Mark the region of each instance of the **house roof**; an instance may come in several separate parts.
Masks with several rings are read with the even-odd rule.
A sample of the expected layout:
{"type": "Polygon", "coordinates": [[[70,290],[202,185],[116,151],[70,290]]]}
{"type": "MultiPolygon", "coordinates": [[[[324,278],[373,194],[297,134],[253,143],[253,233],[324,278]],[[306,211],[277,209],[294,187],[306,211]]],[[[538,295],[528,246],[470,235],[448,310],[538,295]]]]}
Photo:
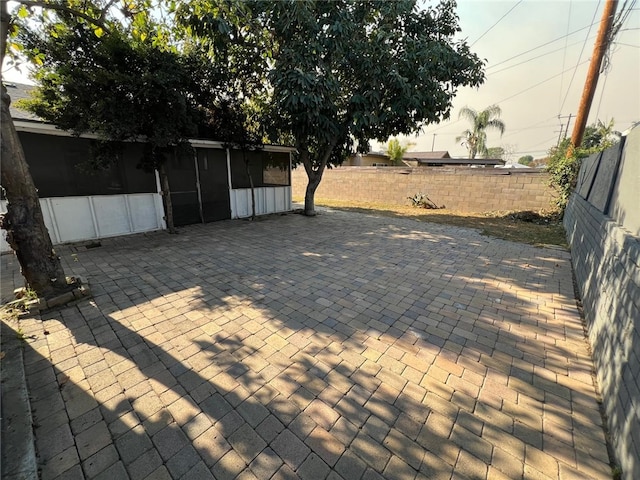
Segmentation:
{"type": "MultiPolygon", "coordinates": [[[[47,123],[39,117],[27,111],[21,109],[16,106],[17,100],[21,99],[30,98],[30,91],[37,87],[30,85],[16,83],[4,83],[11,98],[10,112],[15,124],[17,130],[22,132],[61,136],[76,136],[69,132],[58,128],[54,125],[47,123]]],[[[208,148],[225,148],[224,142],[206,139],[190,139],[189,142],[193,147],[208,148]]],[[[273,152],[290,152],[296,149],[293,147],[282,145],[264,145],[263,150],[273,152]]],[[[79,135],[82,138],[87,138],[94,139],[99,138],[94,134],[87,133],[79,135]]]]}
{"type": "Polygon", "coordinates": [[[518,169],[531,169],[532,167],[525,165],[517,163],[509,163],[511,164],[497,165],[496,164],[495,168],[518,169]]]}
{"type": "Polygon", "coordinates": [[[433,151],[429,152],[406,152],[403,158],[405,160],[419,160],[436,159],[451,158],[448,151],[433,151]]]}
{"type": "Polygon", "coordinates": [[[32,85],[16,83],[5,83],[8,93],[11,98],[10,112],[13,119],[17,120],[42,121],[42,119],[30,112],[19,108],[16,104],[18,100],[30,98],[30,91],[36,88],[32,85]]]}
{"type": "Polygon", "coordinates": [[[457,158],[432,158],[430,159],[423,159],[417,160],[418,165],[425,166],[438,166],[449,165],[453,166],[458,165],[464,166],[471,165],[491,165],[495,166],[500,165],[504,165],[504,161],[500,159],[479,159],[457,158]]]}
{"type": "Polygon", "coordinates": [[[368,152],[366,153],[353,153],[350,157],[355,157],[359,155],[362,157],[374,157],[387,159],[389,158],[387,154],[383,152],[368,152]]]}

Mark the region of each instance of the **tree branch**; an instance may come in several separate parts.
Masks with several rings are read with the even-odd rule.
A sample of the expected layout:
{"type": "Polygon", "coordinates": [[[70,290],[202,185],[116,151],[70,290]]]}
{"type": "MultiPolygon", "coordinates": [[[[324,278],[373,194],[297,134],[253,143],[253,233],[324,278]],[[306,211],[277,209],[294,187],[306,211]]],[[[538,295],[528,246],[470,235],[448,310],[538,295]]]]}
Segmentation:
{"type": "Polygon", "coordinates": [[[94,25],[103,29],[106,33],[110,33],[111,31],[104,20],[107,9],[111,7],[116,0],[112,0],[106,5],[104,9],[100,10],[100,17],[96,18],[81,11],[64,5],[50,3],[43,0],[15,0],[15,2],[28,7],[37,7],[69,13],[75,16],[83,19],[94,25]]]}

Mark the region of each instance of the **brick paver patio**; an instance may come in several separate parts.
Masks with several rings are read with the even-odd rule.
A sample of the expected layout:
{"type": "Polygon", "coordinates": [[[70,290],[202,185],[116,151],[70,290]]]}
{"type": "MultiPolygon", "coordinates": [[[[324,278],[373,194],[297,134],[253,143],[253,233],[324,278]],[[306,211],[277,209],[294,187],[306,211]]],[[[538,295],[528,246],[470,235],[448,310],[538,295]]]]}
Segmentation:
{"type": "MultiPolygon", "coordinates": [[[[88,277],[94,296],[92,300],[19,322],[24,333],[29,337],[25,358],[42,479],[345,479],[561,479],[612,478],[592,374],[592,364],[574,299],[569,253],[486,238],[472,230],[341,212],[329,212],[311,220],[298,215],[275,216],[253,222],[229,221],[185,228],[176,237],[163,233],[103,241],[99,248],[67,247],[60,249],[69,273],[88,277]]],[[[3,264],[16,262],[4,255],[3,264]]]]}

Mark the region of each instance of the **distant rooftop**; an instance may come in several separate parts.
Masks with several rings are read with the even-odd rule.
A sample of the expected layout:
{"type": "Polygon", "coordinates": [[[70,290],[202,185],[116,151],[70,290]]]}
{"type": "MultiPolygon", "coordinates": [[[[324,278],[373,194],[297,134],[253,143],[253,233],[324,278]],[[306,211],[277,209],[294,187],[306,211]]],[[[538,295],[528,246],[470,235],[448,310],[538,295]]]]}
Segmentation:
{"type": "Polygon", "coordinates": [[[405,160],[419,160],[436,159],[451,158],[448,151],[442,151],[420,152],[414,152],[410,151],[406,152],[403,158],[405,160]]]}
{"type": "Polygon", "coordinates": [[[42,119],[27,111],[18,108],[16,104],[18,100],[23,99],[30,98],[30,91],[34,89],[36,86],[9,82],[5,82],[8,93],[11,98],[11,104],[10,109],[11,117],[16,120],[42,121],[42,119]]]}

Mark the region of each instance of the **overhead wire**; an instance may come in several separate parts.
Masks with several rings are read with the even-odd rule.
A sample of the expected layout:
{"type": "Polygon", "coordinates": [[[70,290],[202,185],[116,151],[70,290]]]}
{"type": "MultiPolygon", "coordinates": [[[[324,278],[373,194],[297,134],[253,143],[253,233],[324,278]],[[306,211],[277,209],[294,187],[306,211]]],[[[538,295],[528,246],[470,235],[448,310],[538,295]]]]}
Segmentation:
{"type": "MultiPolygon", "coordinates": [[[[505,67],[499,70],[490,72],[491,76],[502,72],[529,62],[557,52],[566,48],[561,46],[561,48],[550,51],[540,55],[536,56],[515,64],[505,67]]],[[[583,41],[579,41],[573,43],[567,46],[577,45],[583,41]]],[[[563,70],[564,68],[564,62],[563,64],[563,70]]]]}
{"type": "Polygon", "coordinates": [[[576,74],[586,46],[588,37],[589,37],[591,30],[591,26],[593,26],[599,7],[601,0],[598,0],[598,4],[596,6],[592,20],[592,21],[586,36],[579,56],[570,81],[568,86],[567,91],[561,104],[559,110],[561,112],[571,91],[571,87],[576,74]]]}
{"type": "Polygon", "coordinates": [[[534,124],[530,125],[517,129],[510,129],[508,133],[502,136],[505,138],[511,136],[526,130],[532,130],[536,129],[547,128],[557,126],[557,124],[550,124],[540,125],[540,124],[553,120],[557,119],[556,115],[551,117],[547,118],[538,122],[534,124]]]}
{"type": "MultiPolygon", "coordinates": [[[[494,105],[500,104],[512,99],[537,87],[571,70],[572,66],[571,68],[547,78],[523,90],[501,100],[493,103],[494,105]]],[[[458,119],[432,129],[425,131],[425,135],[431,134],[445,128],[447,128],[461,121],[459,117],[458,119]]],[[[587,60],[577,65],[579,66],[588,62],[587,60]]],[[[556,118],[555,116],[550,118],[556,118]]]]}
{"type": "MultiPolygon", "coordinates": [[[[507,97],[495,103],[498,104],[508,101],[568,72],[573,69],[572,78],[567,88],[567,92],[561,105],[561,110],[566,101],[578,68],[590,60],[581,61],[587,41],[589,40],[591,31],[594,24],[599,23],[595,21],[601,0],[599,0],[591,23],[585,26],[533,48],[532,48],[487,67],[487,74],[492,75],[517,66],[527,62],[561,50],[557,49],[537,56],[514,65],[508,66],[496,71],[491,70],[516,58],[520,57],[551,44],[587,29],[588,29],[578,61],[576,65],[567,69],[563,68],[562,72],[547,78],[521,91],[507,97]]],[[[626,0],[620,13],[617,18],[623,21],[618,26],[617,32],[632,30],[637,30],[634,28],[629,28],[625,29],[621,28],[628,16],[630,11],[638,9],[630,8],[635,6],[637,0],[626,0]],[[629,4],[629,8],[623,8],[629,4]],[[624,17],[621,12],[625,12],[624,17]]],[[[497,25],[521,3],[521,0],[508,11],[476,40],[471,44],[474,45],[497,25]]],[[[429,130],[425,135],[431,134],[459,123],[462,119],[458,118],[457,120],[449,121],[445,124],[429,130]]],[[[523,129],[531,128],[557,117],[553,116],[523,129]]],[[[620,43],[617,44],[640,48],[640,46],[620,43]]],[[[456,135],[452,133],[442,133],[441,135],[456,135]]],[[[570,45],[575,45],[581,42],[577,41],[570,45]]],[[[518,133],[513,131],[506,135],[518,133]]],[[[565,48],[570,46],[565,43],[565,48]]],[[[563,59],[563,67],[566,66],[563,59]]],[[[602,96],[599,101],[602,102],[602,96]]]]}
{"type": "Polygon", "coordinates": [[[520,0],[510,9],[501,17],[490,27],[477,39],[469,46],[472,47],[480,40],[486,35],[496,26],[507,16],[519,5],[524,1],[520,0]]]}
{"type": "Polygon", "coordinates": [[[608,77],[608,74],[605,74],[604,82],[603,82],[600,94],[600,98],[599,100],[595,118],[597,121],[599,118],[599,114],[604,94],[608,77]]]}
{"type": "MultiPolygon", "coordinates": [[[[503,103],[513,98],[529,91],[553,79],[558,77],[571,70],[572,66],[571,68],[547,78],[517,93],[503,99],[498,102],[495,102],[495,104],[503,103]]],[[[585,60],[576,66],[580,66],[588,62],[590,60],[585,60]]]]}
{"type": "Polygon", "coordinates": [[[627,20],[636,3],[636,0],[625,0],[621,8],[618,12],[614,19],[609,36],[607,39],[606,51],[601,66],[600,73],[604,74],[604,80],[601,91],[595,118],[599,120],[599,114],[603,99],[609,72],[611,67],[611,59],[617,50],[614,46],[613,48],[615,36],[621,31],[621,28],[627,20]]]}
{"type": "Polygon", "coordinates": [[[551,142],[556,139],[556,138],[555,134],[554,136],[546,140],[540,142],[530,147],[532,149],[541,145],[548,145],[550,141],[551,142]]]}
{"type": "Polygon", "coordinates": [[[625,31],[621,28],[627,20],[631,11],[633,11],[637,0],[625,0],[620,10],[614,19],[610,34],[608,38],[608,42],[600,72],[606,72],[610,68],[611,58],[616,51],[611,52],[611,47],[615,38],[620,31],[625,31]]]}
{"type": "MultiPolygon", "coordinates": [[[[566,59],[568,43],[568,35],[565,37],[565,41],[564,52],[563,57],[562,70],[564,70],[566,65],[566,59]]],[[[567,34],[568,34],[570,25],[571,18],[572,4],[572,0],[570,0],[569,5],[569,9],[567,19],[567,34]]],[[[559,95],[559,104],[562,100],[562,92],[563,90],[564,74],[561,78],[560,88],[559,95]]]]}
{"type": "Polygon", "coordinates": [[[518,54],[509,58],[493,64],[486,69],[489,70],[503,64],[508,62],[514,59],[527,54],[551,44],[563,39],[568,36],[573,35],[593,26],[593,22],[589,25],[587,25],[571,32],[569,34],[561,36],[525,51],[518,54]]]}

